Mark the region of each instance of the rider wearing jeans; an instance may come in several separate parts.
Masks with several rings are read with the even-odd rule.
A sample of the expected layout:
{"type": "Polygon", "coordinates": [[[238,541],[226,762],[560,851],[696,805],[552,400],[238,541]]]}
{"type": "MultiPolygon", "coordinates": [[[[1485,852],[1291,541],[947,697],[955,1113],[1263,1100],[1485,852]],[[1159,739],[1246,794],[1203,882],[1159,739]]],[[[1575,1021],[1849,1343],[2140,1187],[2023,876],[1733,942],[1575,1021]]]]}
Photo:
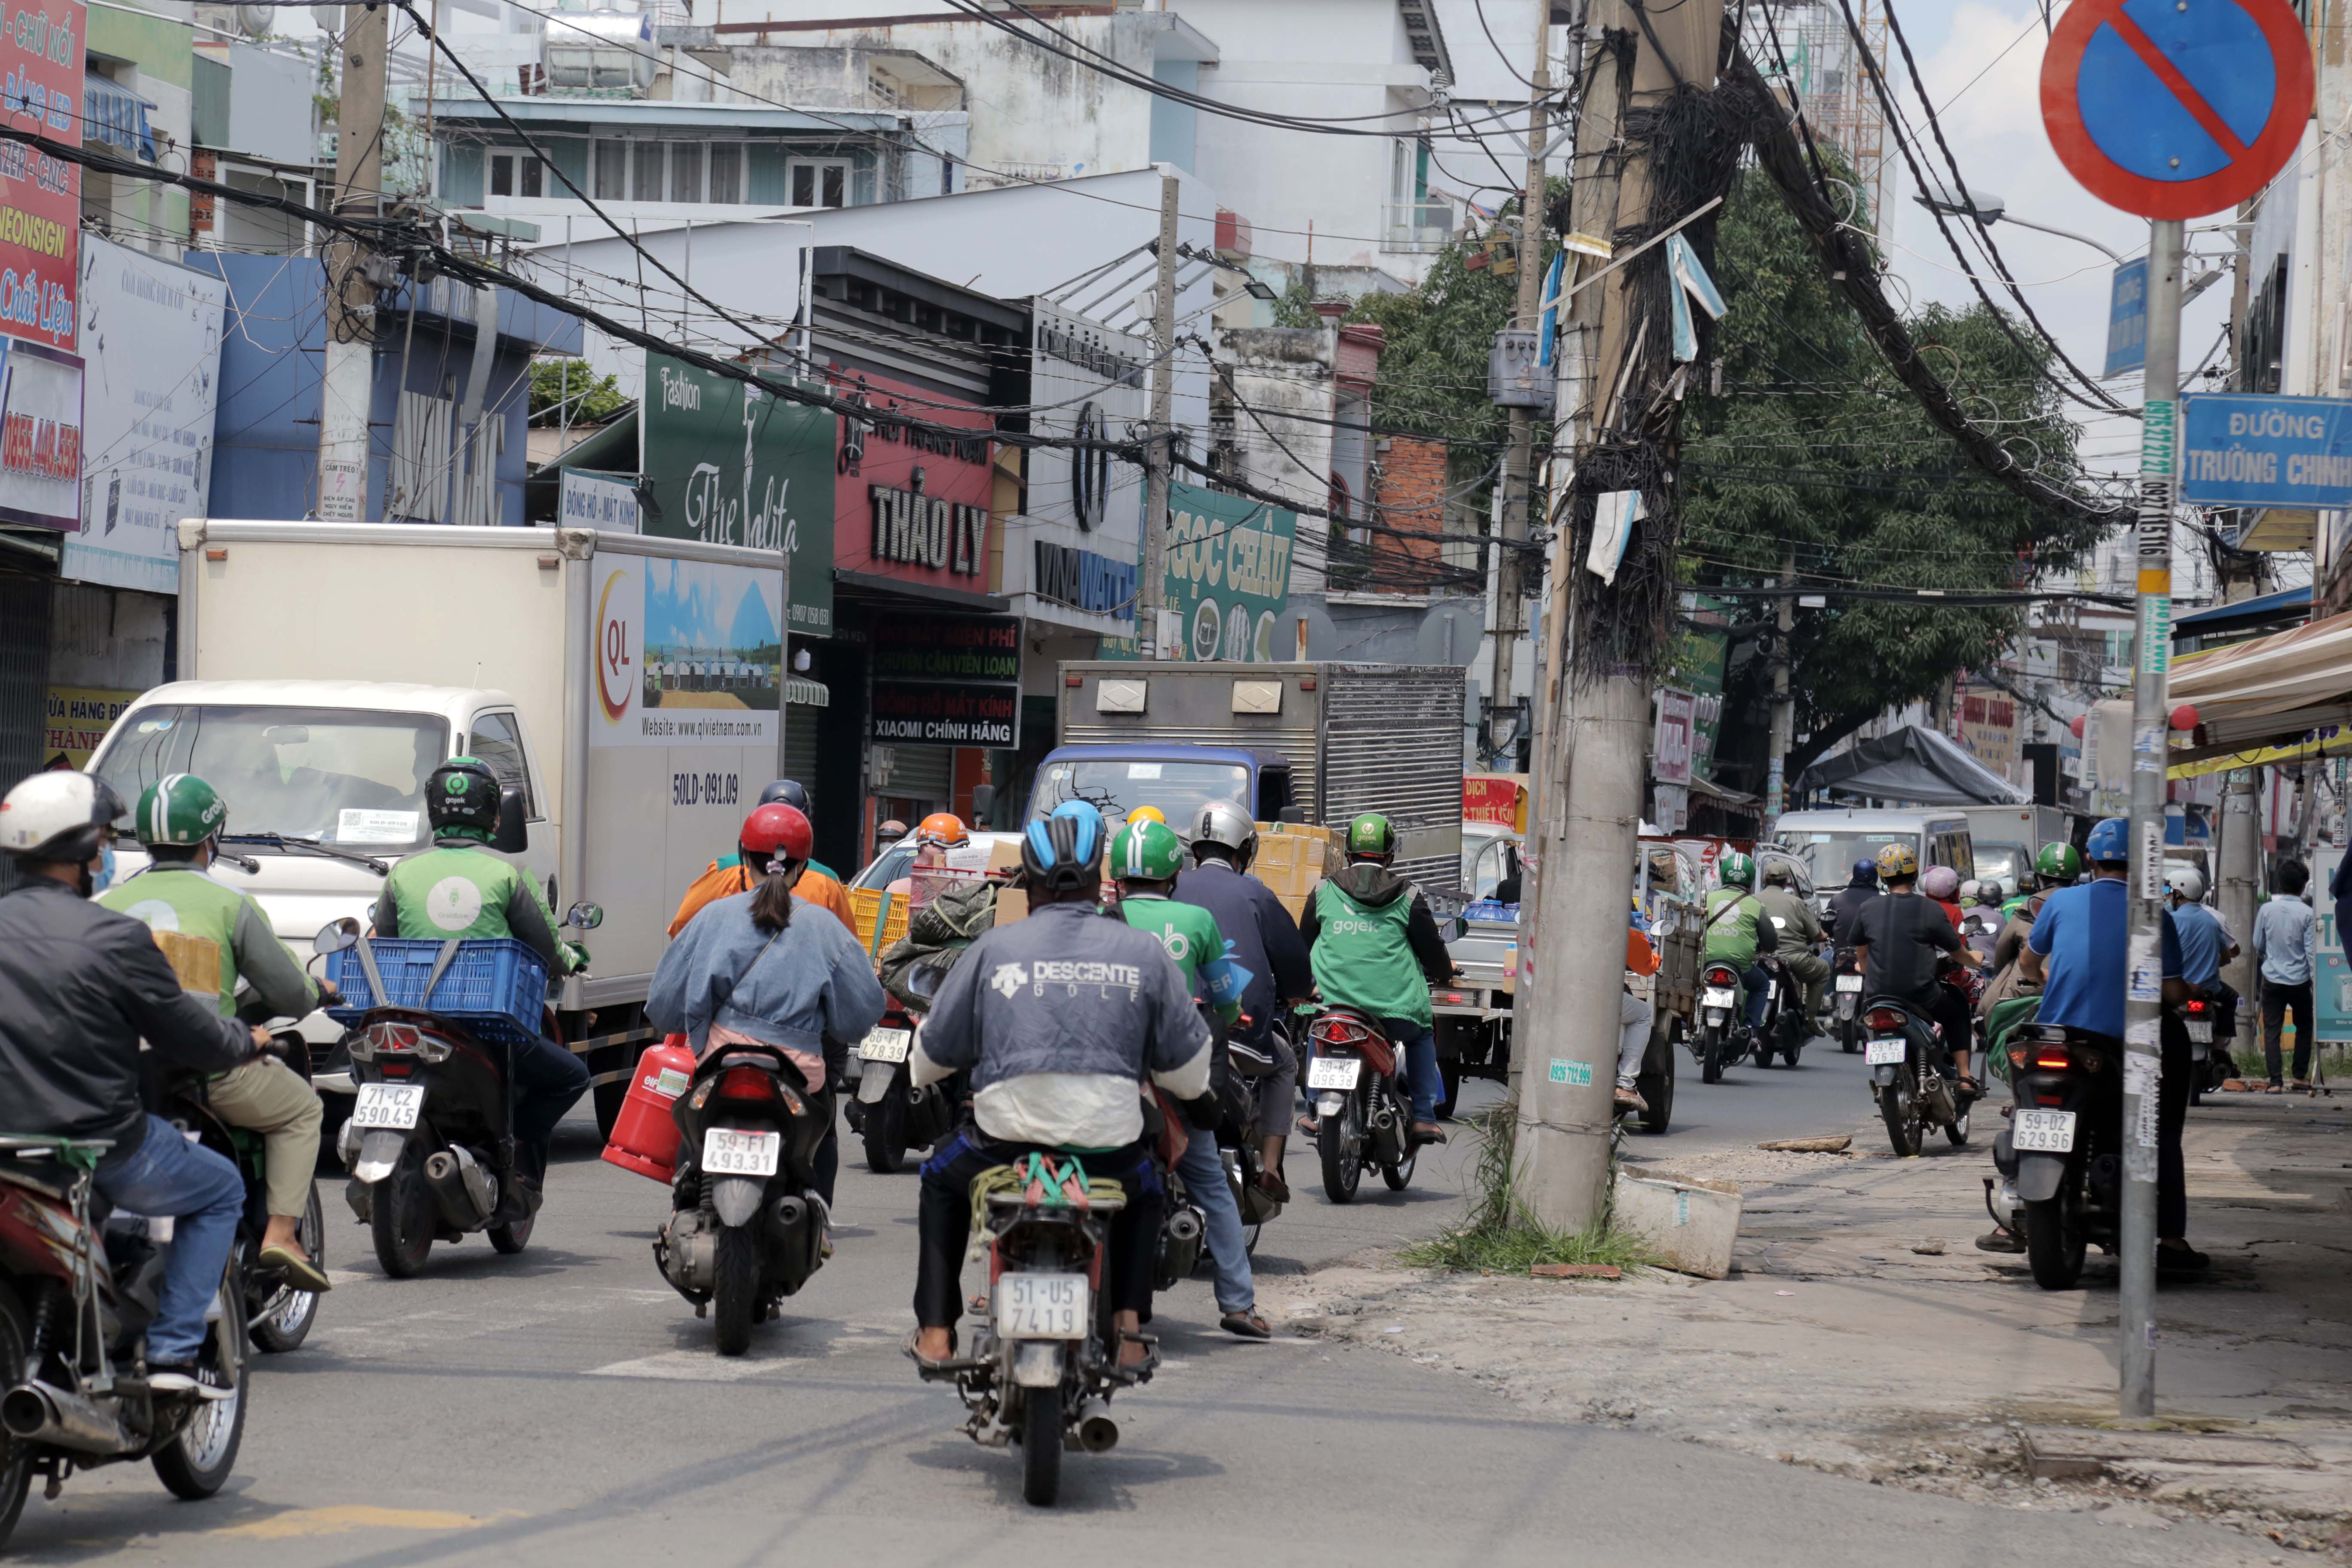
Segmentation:
{"type": "Polygon", "coordinates": [[[196,1363],[205,1341],[206,1310],[219,1289],[246,1200],[243,1179],[229,1161],[188,1141],[142,1107],[141,1040],[172,1065],[208,1073],[230,1070],[251,1059],[267,1039],[187,992],[142,922],[88,901],[122,803],[107,785],[85,773],[58,771],[36,774],[9,792],[0,816],[0,849],[13,856],[22,883],[0,901],[0,1133],[112,1142],[93,1176],[98,1192],[121,1210],[175,1220],[155,1318],[146,1335],[149,1384],[156,1392],[226,1399],[233,1390],[205,1380],[196,1363]]]}
{"type": "Polygon", "coordinates": [[[1346,843],[1349,865],[1318,886],[1307,900],[1301,926],[1317,984],[1326,1000],[1371,1016],[1404,1057],[1410,1081],[1413,1142],[1442,1143],[1446,1141],[1434,1118],[1443,1086],[1436,1058],[1430,986],[1451,979],[1455,968],[1421,890],[1391,871],[1396,838],[1387,817],[1368,812],[1350,822],[1346,843]]]}

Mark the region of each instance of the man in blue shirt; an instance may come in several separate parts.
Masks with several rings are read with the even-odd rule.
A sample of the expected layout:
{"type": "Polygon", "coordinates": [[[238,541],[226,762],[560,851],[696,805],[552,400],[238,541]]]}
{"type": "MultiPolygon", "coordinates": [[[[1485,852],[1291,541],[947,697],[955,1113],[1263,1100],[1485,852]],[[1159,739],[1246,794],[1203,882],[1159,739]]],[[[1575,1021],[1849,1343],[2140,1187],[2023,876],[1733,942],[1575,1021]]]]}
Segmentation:
{"type": "Polygon", "coordinates": [[[2273,877],[2278,892],[2258,910],[2251,942],[2260,963],[2265,1058],[2270,1093],[2282,1091],[2281,1028],[2289,1007],[2294,1009],[2296,1035],[2293,1066],[2295,1089],[2309,1090],[2308,1071],[2314,1033],[2311,943],[2314,912],[2302,897],[2308,883],[2308,868],[2295,859],[2280,862],[2273,877]]]}
{"type": "Polygon", "coordinates": [[[2168,868],[2168,903],[2182,953],[2181,977],[2195,994],[2213,1003],[2215,1040],[2224,1040],[2234,1035],[2237,993],[2221,978],[2221,966],[2234,960],[2240,951],[2217,913],[2201,902],[2205,889],[2204,877],[2195,867],[2178,863],[2168,868]]]}
{"type": "MultiPolygon", "coordinates": [[[[2105,818],[2093,828],[2084,849],[2095,873],[2092,882],[2049,892],[2019,962],[2022,976],[2045,984],[2036,1023],[2061,1025],[2103,1037],[2120,1060],[2125,1027],[2129,910],[2126,884],[2129,829],[2126,818],[2105,818]]],[[[2185,1240],[2185,1173],[2181,1147],[2191,1061],[2186,1030],[2169,1013],[2162,1019],[2158,1098],[2158,1265],[2159,1274],[2177,1275],[2201,1271],[2210,1261],[2185,1240]]],[[[2190,990],[2183,977],[2182,944],[2171,910],[2162,910],[2160,921],[2160,956],[2163,1001],[2185,1001],[2190,990]]]]}

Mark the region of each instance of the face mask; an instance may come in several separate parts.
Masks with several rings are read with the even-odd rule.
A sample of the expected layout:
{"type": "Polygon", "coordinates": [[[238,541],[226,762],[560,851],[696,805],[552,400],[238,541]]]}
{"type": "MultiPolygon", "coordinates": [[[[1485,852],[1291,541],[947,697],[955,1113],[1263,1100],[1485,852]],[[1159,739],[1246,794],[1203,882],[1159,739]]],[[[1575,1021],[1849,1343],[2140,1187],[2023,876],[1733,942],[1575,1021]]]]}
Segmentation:
{"type": "Polygon", "coordinates": [[[100,857],[100,868],[94,880],[93,887],[95,891],[104,891],[112,884],[116,872],[116,858],[111,844],[101,847],[100,857]]]}

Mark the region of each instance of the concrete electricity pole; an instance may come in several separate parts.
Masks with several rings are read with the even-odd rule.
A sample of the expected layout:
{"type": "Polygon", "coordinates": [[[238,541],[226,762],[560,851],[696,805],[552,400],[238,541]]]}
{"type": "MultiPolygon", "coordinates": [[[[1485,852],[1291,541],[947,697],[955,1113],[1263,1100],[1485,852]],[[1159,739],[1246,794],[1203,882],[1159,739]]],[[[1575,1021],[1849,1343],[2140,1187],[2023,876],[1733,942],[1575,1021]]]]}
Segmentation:
{"type": "Polygon", "coordinates": [[[1154,351],[1156,358],[1150,417],[1150,430],[1147,450],[1147,488],[1136,616],[1140,656],[1148,659],[1171,656],[1161,641],[1160,621],[1164,601],[1164,576],[1171,496],[1175,301],[1177,265],[1179,182],[1163,165],[1154,313],[1154,351]]]}
{"type": "MultiPolygon", "coordinates": [[[[1785,807],[1787,754],[1793,742],[1793,700],[1790,689],[1791,661],[1790,641],[1793,629],[1794,595],[1784,593],[1778,602],[1775,645],[1771,666],[1772,695],[1767,795],[1763,830],[1771,833],[1785,807]]],[[[1787,552],[1781,561],[1780,585],[1792,590],[1795,579],[1794,552],[1787,552]]]]}
{"type": "MultiPolygon", "coordinates": [[[[1525,552],[1512,545],[1529,537],[1534,471],[1532,450],[1536,422],[1534,409],[1516,405],[1508,408],[1509,440],[1505,458],[1502,545],[1497,563],[1495,615],[1492,711],[1499,718],[1515,701],[1517,651],[1527,631],[1526,598],[1529,591],[1525,552]]],[[[1546,148],[1551,77],[1549,55],[1550,3],[1536,5],[1537,24],[1527,145],[1528,160],[1521,201],[1514,327],[1522,331],[1537,330],[1542,305],[1546,148]]]]}
{"type": "Polygon", "coordinates": [[[2222,968],[2221,978],[2245,1000],[2237,1010],[2236,1032],[2230,1047],[2242,1063],[2259,1047],[2258,1023],[2252,999],[2254,995],[2254,966],[2251,941],[2261,854],[2256,818],[2256,775],[2252,770],[2240,769],[2226,773],[2219,837],[2217,897],[2219,915],[2239,947],[2239,956],[2222,968]]]}
{"type": "MultiPolygon", "coordinates": [[[[326,247],[328,315],[320,414],[318,517],[331,521],[363,521],[369,456],[373,361],[372,332],[375,289],[364,274],[369,252],[359,241],[339,235],[326,247]]],[[[345,5],[333,212],[340,216],[374,217],[381,212],[382,153],[385,101],[388,5],[345,5]]]]}
{"type": "Polygon", "coordinates": [[[2179,219],[2156,219],[2150,223],[2141,461],[2137,517],[2137,616],[2133,703],[2129,879],[2132,894],[2127,954],[2124,1100],[2125,1158],[2119,1285],[2121,1347],[2120,1410],[2127,1419],[2154,1414],[2154,1316],[2161,998],[2160,920],[2166,898],[2165,855],[2171,545],[2177,466],[2176,441],[2184,226],[2179,219]]]}

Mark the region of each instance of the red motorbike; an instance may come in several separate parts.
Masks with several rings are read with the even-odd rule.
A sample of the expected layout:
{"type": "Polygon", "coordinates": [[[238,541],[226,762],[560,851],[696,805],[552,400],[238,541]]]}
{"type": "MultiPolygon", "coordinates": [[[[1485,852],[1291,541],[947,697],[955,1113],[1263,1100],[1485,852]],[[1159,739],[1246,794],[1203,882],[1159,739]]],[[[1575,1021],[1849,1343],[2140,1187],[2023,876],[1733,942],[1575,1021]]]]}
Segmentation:
{"type": "Polygon", "coordinates": [[[126,1215],[106,1218],[90,1175],[109,1145],[47,1137],[0,1136],[0,1547],[5,1547],[36,1473],[45,1478],[51,1496],[76,1469],[146,1459],[169,1490],[188,1500],[211,1497],[226,1482],[241,1445],[248,1351],[244,1287],[235,1260],[225,1272],[198,1361],[211,1383],[230,1392],[220,1400],[149,1390],[144,1336],[156,1310],[173,1222],[126,1215]]]}
{"type": "Polygon", "coordinates": [[[1410,1184],[1418,1155],[1411,1135],[1411,1101],[1401,1077],[1401,1056],[1372,1019],[1336,1005],[1318,1014],[1308,1031],[1313,1055],[1307,1069],[1307,1089],[1319,1123],[1318,1150],[1326,1197],[1338,1205],[1353,1201],[1364,1169],[1377,1168],[1390,1190],[1402,1191],[1410,1184]]]}

